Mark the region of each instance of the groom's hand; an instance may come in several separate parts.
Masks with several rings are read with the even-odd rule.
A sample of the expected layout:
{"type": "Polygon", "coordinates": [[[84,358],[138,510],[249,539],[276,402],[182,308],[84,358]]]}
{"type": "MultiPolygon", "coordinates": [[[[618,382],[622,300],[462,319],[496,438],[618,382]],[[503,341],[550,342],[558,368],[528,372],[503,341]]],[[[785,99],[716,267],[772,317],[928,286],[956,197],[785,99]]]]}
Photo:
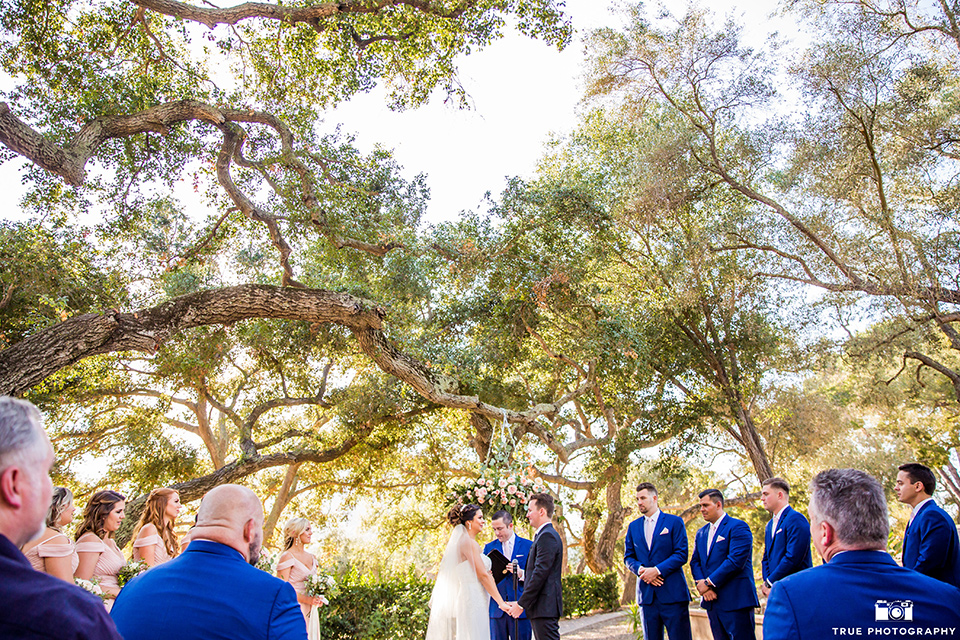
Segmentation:
{"type": "Polygon", "coordinates": [[[519,604],[515,602],[510,602],[507,610],[506,611],[511,617],[518,618],[523,612],[523,608],[519,604]]]}

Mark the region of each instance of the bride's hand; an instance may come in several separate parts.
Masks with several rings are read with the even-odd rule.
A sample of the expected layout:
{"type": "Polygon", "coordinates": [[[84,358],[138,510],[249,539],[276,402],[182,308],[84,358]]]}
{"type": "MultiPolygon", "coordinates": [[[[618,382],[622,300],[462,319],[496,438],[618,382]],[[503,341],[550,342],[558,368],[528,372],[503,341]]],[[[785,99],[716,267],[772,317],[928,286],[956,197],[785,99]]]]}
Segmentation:
{"type": "Polygon", "coordinates": [[[509,613],[511,606],[510,608],[510,603],[506,602],[503,602],[499,604],[499,608],[503,611],[509,613]]]}

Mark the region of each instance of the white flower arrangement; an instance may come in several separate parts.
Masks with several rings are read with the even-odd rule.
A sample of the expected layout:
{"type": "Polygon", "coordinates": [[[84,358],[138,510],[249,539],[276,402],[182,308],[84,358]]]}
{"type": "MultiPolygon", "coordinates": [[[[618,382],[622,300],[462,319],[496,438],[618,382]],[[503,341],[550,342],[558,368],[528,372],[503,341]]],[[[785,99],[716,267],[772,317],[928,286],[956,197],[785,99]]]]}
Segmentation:
{"type": "Polygon", "coordinates": [[[78,578],[74,579],[75,584],[86,591],[100,598],[104,601],[108,599],[108,595],[104,593],[104,592],[99,585],[100,579],[95,577],[90,580],[86,580],[78,578]]]}
{"type": "Polygon", "coordinates": [[[533,472],[510,471],[500,472],[490,469],[480,477],[455,483],[448,495],[449,506],[460,504],[478,504],[488,518],[501,509],[511,513],[515,521],[525,514],[526,504],[532,494],[544,492],[546,488],[541,477],[532,477],[533,472]]]}
{"type": "Polygon", "coordinates": [[[310,596],[317,597],[321,597],[327,605],[330,598],[334,597],[339,591],[336,581],[331,575],[319,572],[308,576],[305,580],[305,593],[310,596]]]}

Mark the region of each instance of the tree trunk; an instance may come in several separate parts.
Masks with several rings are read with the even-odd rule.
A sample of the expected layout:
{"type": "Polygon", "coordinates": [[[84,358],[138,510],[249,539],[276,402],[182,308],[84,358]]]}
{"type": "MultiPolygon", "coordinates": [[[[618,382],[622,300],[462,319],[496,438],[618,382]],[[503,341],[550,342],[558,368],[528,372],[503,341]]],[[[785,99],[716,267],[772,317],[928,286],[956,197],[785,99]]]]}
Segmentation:
{"type": "MultiPolygon", "coordinates": [[[[960,507],[960,472],[957,467],[952,461],[949,457],[946,464],[936,469],[936,473],[956,504],[960,507]]],[[[955,449],[949,452],[950,456],[956,454],[955,449]]]]}
{"type": "Polygon", "coordinates": [[[620,601],[621,605],[625,606],[636,602],[636,593],[638,576],[631,571],[624,571],[625,576],[623,580],[623,589],[620,601]]]}
{"type": "Polygon", "coordinates": [[[297,473],[301,464],[293,464],[288,467],[285,473],[284,478],[274,500],[270,513],[267,518],[264,525],[263,539],[265,544],[273,537],[274,531],[281,515],[283,511],[289,503],[296,487],[297,477],[297,473]]]}

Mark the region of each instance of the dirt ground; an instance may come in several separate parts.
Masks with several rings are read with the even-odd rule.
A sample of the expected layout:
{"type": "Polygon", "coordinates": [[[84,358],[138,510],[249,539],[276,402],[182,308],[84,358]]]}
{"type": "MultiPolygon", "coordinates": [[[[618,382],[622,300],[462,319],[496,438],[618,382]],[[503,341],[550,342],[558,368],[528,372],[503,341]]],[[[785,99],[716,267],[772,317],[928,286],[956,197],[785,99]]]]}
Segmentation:
{"type": "Polygon", "coordinates": [[[563,640],[636,640],[636,636],[630,631],[630,624],[625,618],[618,618],[607,622],[598,624],[582,630],[562,635],[563,640]]]}

